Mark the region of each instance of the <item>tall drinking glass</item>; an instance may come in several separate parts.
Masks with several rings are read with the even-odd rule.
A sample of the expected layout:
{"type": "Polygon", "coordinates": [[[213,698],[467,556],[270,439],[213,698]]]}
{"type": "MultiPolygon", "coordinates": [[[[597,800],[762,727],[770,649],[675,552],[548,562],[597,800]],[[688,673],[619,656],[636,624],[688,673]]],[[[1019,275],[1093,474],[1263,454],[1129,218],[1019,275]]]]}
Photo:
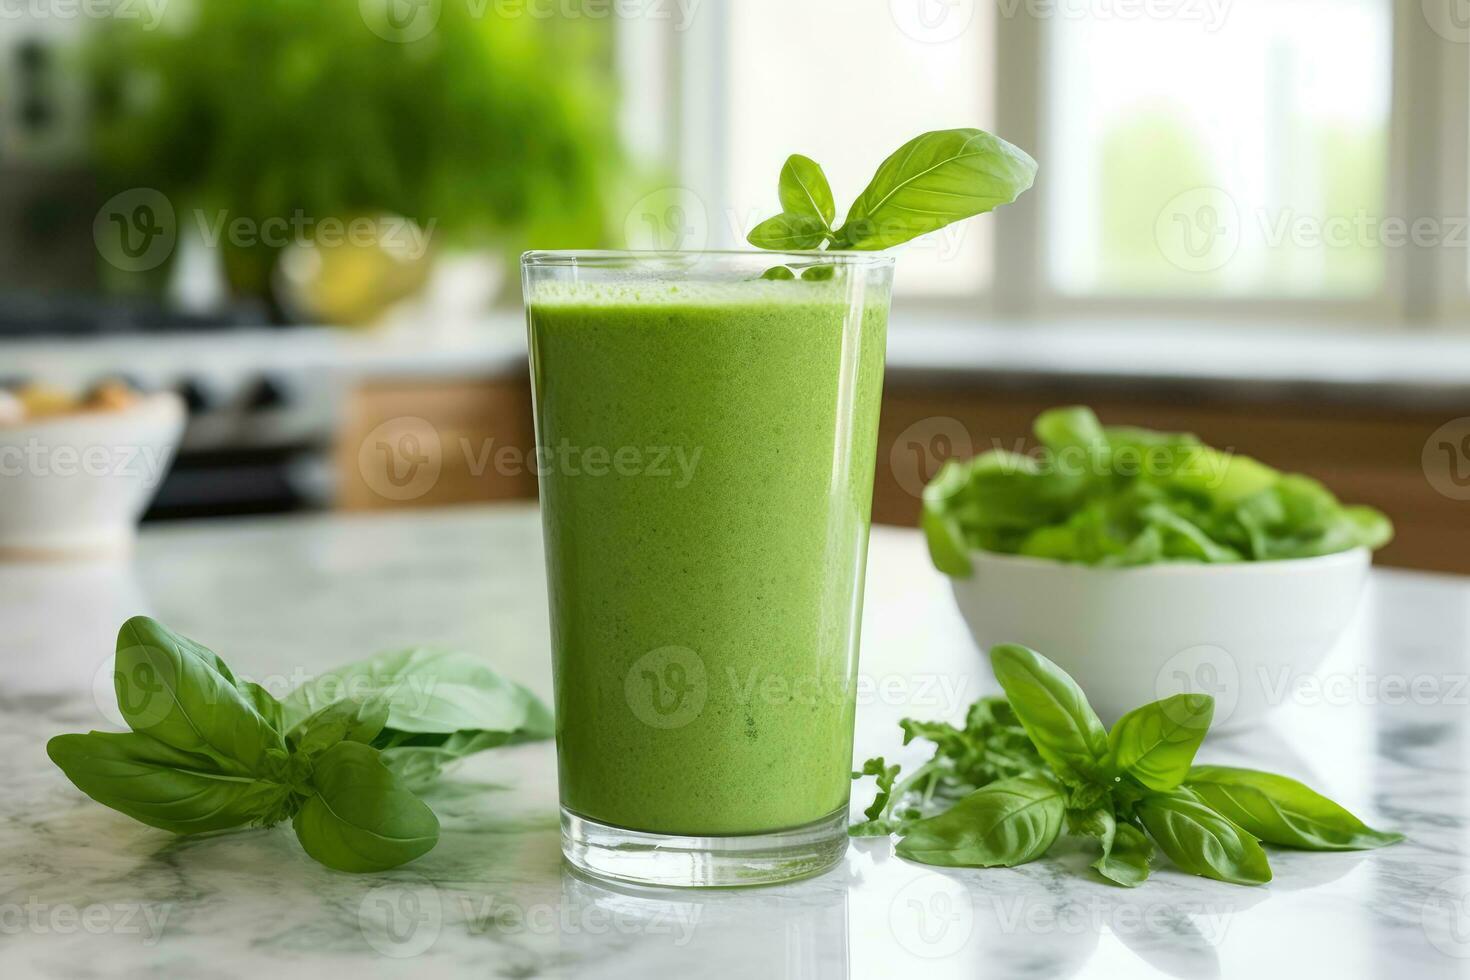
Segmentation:
{"type": "Polygon", "coordinates": [[[715,886],[772,882],[816,873],[838,861],[845,852],[860,617],[893,259],[871,253],[659,252],[530,252],[523,257],[552,636],[563,852],[572,865],[597,876],[660,885],[715,886]]]}

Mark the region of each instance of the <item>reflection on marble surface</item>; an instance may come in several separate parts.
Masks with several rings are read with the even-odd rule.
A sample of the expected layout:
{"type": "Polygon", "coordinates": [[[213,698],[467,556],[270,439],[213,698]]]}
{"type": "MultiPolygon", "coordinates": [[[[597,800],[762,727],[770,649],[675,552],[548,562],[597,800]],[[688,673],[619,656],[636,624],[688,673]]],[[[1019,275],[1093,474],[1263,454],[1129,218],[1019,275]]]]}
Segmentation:
{"type": "MultiPolygon", "coordinates": [[[[181,840],[134,823],[81,797],[45,759],[44,740],[55,732],[113,726],[105,685],[113,632],[124,616],[143,609],[214,646],[244,673],[279,691],[307,674],[378,649],[423,642],[462,646],[548,696],[550,680],[538,526],[533,511],[510,507],[407,516],[267,521],[149,531],[132,564],[0,566],[0,952],[0,975],[198,977],[461,974],[513,977],[1094,977],[1461,976],[1470,962],[1470,862],[1467,858],[1467,750],[1470,746],[1470,581],[1390,572],[1376,577],[1365,614],[1320,674],[1348,684],[1293,691],[1265,730],[1206,743],[1203,760],[1278,769],[1312,783],[1377,825],[1407,831],[1410,842],[1373,853],[1315,854],[1273,850],[1274,882],[1257,890],[1212,883],[1163,868],[1141,889],[1120,890],[1088,876],[1085,845],[1065,840],[1044,860],[1017,870],[939,871],[895,860],[887,842],[857,841],[842,866],[828,875],[775,888],[697,893],[614,887],[571,875],[558,856],[554,752],[542,743],[472,758],[428,796],[444,826],[440,846],[410,867],[371,877],[335,874],[306,859],[287,828],[181,840]],[[1418,694],[1404,694],[1392,679],[1423,680],[1418,694]]],[[[881,529],[873,535],[856,755],[894,754],[900,716],[956,717],[991,684],[916,534],[881,529]]]]}

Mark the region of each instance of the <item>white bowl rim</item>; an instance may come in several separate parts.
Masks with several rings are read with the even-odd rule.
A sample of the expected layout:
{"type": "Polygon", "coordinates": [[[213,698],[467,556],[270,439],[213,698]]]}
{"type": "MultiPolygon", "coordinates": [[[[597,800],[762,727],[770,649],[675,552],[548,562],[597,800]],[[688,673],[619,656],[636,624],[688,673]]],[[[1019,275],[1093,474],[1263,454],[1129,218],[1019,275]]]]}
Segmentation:
{"type": "Polygon", "coordinates": [[[1301,558],[1208,563],[1182,560],[1156,562],[1142,565],[1104,566],[1032,556],[1008,554],[976,549],[969,550],[972,561],[1032,569],[1070,570],[1077,574],[1119,575],[1124,574],[1140,577],[1152,575],[1243,575],[1273,572],[1285,573],[1322,570],[1336,566],[1348,566],[1371,563],[1371,552],[1366,546],[1359,546],[1341,552],[1301,558]]]}

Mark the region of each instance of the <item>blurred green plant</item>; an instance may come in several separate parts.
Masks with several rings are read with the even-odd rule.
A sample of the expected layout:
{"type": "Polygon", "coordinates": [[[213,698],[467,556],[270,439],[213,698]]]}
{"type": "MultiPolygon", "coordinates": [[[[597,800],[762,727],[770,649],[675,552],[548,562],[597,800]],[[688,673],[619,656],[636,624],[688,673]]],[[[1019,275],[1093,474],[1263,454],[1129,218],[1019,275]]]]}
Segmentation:
{"type": "MultiPolygon", "coordinates": [[[[148,31],[137,22],[115,21],[100,31],[91,59],[99,102],[93,150],[99,175],[114,190],[143,186],[159,189],[173,201],[181,227],[200,209],[212,222],[221,212],[256,223],[301,214],[316,221],[391,211],[433,228],[433,243],[515,252],[533,241],[538,247],[595,247],[608,242],[610,200],[626,170],[614,125],[616,96],[608,20],[498,17],[490,7],[477,16],[471,5],[445,3],[435,30],[411,43],[392,43],[372,32],[359,15],[357,0],[251,0],[247,3],[174,0],[161,26],[148,31]]],[[[227,272],[237,292],[265,294],[278,249],[268,244],[239,245],[221,239],[227,272]]]]}

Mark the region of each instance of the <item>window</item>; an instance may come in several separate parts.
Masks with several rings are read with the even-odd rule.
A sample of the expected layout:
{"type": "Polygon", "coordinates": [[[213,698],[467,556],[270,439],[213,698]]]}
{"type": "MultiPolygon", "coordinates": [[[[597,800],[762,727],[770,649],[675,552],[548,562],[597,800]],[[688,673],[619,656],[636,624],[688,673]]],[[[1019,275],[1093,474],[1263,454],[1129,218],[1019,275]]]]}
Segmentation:
{"type": "MultiPolygon", "coordinates": [[[[794,151],[819,161],[833,186],[839,218],[887,155],[920,131],[964,125],[992,126],[991,22],[977,9],[961,36],[935,44],[917,43],[903,34],[887,3],[844,0],[740,0],[729,5],[726,111],[729,146],[740,148],[728,158],[727,197],[742,232],[776,207],[776,180],[783,160],[794,151]],[[809,49],[809,38],[830,39],[819,51],[809,49]]],[[[991,224],[967,222],[908,245],[897,287],[902,292],[935,295],[966,294],[988,285],[990,276],[991,224]]]]}
{"type": "Polygon", "coordinates": [[[1360,320],[1364,323],[1462,321],[1470,305],[1470,245],[1454,232],[1470,201],[1470,28],[1435,15],[1437,0],[803,0],[702,0],[699,29],[671,40],[681,62],[681,140],[719,158],[702,186],[731,208],[720,245],[737,245],[748,227],[775,207],[775,179],[785,153],[804,152],[824,165],[843,208],[887,153],[924,128],[983,125],[1033,151],[1043,165],[1037,188],[1015,207],[907,246],[899,294],[960,310],[992,308],[1017,315],[1115,311],[1360,320]]]}
{"type": "Polygon", "coordinates": [[[1047,279],[1061,293],[1221,296],[1371,296],[1384,287],[1386,247],[1379,240],[1394,231],[1385,221],[1391,67],[1390,0],[1235,0],[1211,23],[1206,4],[1182,4],[1174,17],[1157,19],[1061,18],[1051,27],[1047,279]]]}

